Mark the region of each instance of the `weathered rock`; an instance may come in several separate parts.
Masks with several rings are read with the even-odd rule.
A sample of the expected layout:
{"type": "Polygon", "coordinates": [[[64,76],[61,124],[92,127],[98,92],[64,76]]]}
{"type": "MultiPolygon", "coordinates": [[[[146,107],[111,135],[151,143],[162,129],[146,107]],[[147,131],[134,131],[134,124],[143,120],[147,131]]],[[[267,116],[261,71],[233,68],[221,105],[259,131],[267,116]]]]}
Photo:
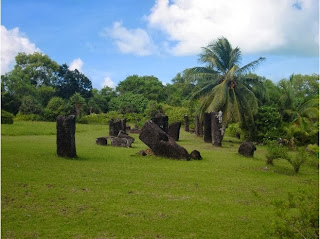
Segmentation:
{"type": "Polygon", "coordinates": [[[121,131],[125,133],[126,133],[126,128],[127,130],[126,123],[126,119],[121,119],[123,120],[120,120],[121,127],[121,131]]]}
{"type": "Polygon", "coordinates": [[[129,132],[132,134],[140,134],[141,131],[137,128],[133,128],[132,130],[131,128],[129,132]]]}
{"type": "Polygon", "coordinates": [[[111,139],[111,144],[112,146],[121,147],[127,147],[127,148],[131,147],[131,143],[132,145],[131,141],[125,138],[113,137],[111,139]]]}
{"type": "Polygon", "coordinates": [[[147,153],[143,150],[142,150],[138,152],[138,155],[145,156],[147,156],[147,153]]]}
{"type": "Polygon", "coordinates": [[[139,139],[143,142],[149,147],[151,148],[155,155],[171,158],[178,159],[183,159],[187,160],[189,159],[189,155],[186,149],[177,144],[175,141],[158,126],[152,121],[147,121],[143,127],[142,126],[141,132],[139,136],[139,139]]]}
{"type": "Polygon", "coordinates": [[[121,130],[120,129],[118,136],[116,137],[120,138],[124,138],[127,139],[130,144],[130,147],[131,145],[135,140],[135,139],[127,134],[121,130]]]}
{"type": "Polygon", "coordinates": [[[157,116],[159,117],[152,118],[151,121],[155,123],[158,126],[166,133],[168,133],[168,116],[157,116]]]}
{"type": "Polygon", "coordinates": [[[56,118],[57,140],[56,142],[57,146],[57,152],[58,156],[63,157],[67,157],[72,158],[77,157],[76,153],[75,136],[76,123],[76,119],[74,115],[72,115],[67,117],[65,116],[59,116],[56,118]]]}
{"type": "Polygon", "coordinates": [[[244,156],[249,157],[253,157],[254,153],[254,152],[256,149],[255,145],[251,142],[245,142],[241,144],[238,150],[238,153],[244,156]]]}
{"type": "Polygon", "coordinates": [[[185,115],[184,118],[184,127],[186,132],[189,132],[189,119],[188,115],[185,115]]]}
{"type": "Polygon", "coordinates": [[[168,133],[169,136],[176,141],[180,140],[179,139],[180,130],[181,126],[181,122],[176,122],[174,123],[173,123],[169,126],[168,133]]]}
{"type": "Polygon", "coordinates": [[[203,124],[201,120],[200,121],[200,117],[198,114],[195,118],[195,132],[196,136],[202,136],[203,134],[203,124]]]}
{"type": "Polygon", "coordinates": [[[201,160],[202,158],[200,152],[196,150],[193,150],[190,154],[190,158],[196,160],[201,160]]]}
{"type": "Polygon", "coordinates": [[[215,112],[211,112],[211,128],[212,144],[215,146],[221,147],[222,145],[223,134],[222,123],[222,112],[220,113],[215,112]]]}
{"type": "Polygon", "coordinates": [[[100,138],[96,138],[96,144],[106,146],[107,144],[107,138],[105,137],[98,137],[100,138]]]}
{"type": "Polygon", "coordinates": [[[212,143],[212,139],[211,122],[211,113],[204,113],[204,117],[203,124],[204,130],[203,134],[204,138],[204,141],[208,143],[212,143]]]}
{"type": "Polygon", "coordinates": [[[109,136],[117,136],[119,132],[122,128],[122,125],[120,120],[113,121],[115,120],[111,119],[109,121],[109,136]]]}

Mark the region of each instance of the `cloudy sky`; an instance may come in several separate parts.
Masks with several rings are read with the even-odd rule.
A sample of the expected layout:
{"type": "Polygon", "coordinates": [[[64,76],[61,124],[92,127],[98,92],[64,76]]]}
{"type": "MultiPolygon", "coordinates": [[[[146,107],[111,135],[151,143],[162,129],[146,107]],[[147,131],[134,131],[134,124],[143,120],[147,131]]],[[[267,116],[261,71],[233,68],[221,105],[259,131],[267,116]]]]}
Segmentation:
{"type": "Polygon", "coordinates": [[[202,47],[222,36],[226,37],[234,47],[239,46],[243,54],[242,63],[243,65],[262,56],[267,60],[254,72],[276,82],[294,73],[308,74],[319,73],[319,0],[170,0],[110,0],[106,1],[94,0],[1,0],[1,74],[10,71],[15,63],[14,58],[18,52],[32,53],[36,51],[44,53],[59,64],[67,63],[70,69],[78,69],[91,79],[94,87],[99,89],[104,86],[114,87],[129,75],[154,75],[164,83],[170,83],[177,73],[189,67],[199,66],[198,57],[202,47]]]}

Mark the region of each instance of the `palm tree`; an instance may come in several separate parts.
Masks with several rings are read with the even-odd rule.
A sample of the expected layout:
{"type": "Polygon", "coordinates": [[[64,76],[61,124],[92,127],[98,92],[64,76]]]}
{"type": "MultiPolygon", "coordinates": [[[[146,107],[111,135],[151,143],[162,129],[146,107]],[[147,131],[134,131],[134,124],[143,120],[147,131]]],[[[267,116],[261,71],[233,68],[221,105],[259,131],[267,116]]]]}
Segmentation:
{"type": "Polygon", "coordinates": [[[262,57],[241,67],[239,65],[241,61],[241,52],[239,47],[233,48],[227,39],[223,37],[203,48],[199,61],[208,65],[204,67],[197,67],[191,68],[186,71],[189,76],[195,77],[202,82],[205,82],[204,86],[193,95],[190,99],[201,99],[199,111],[201,117],[207,112],[216,111],[214,112],[223,111],[222,120],[224,129],[229,121],[237,121],[243,124],[249,125],[253,123],[253,115],[257,112],[258,106],[257,98],[256,97],[252,90],[254,85],[264,85],[257,79],[246,79],[243,75],[249,73],[259,65],[265,58],[262,57]]]}
{"type": "Polygon", "coordinates": [[[287,121],[291,122],[305,131],[309,130],[310,126],[319,121],[319,96],[315,96],[311,99],[307,99],[303,102],[298,102],[293,88],[294,75],[291,75],[289,80],[282,80],[279,84],[283,92],[282,96],[279,100],[278,105],[279,103],[280,110],[282,110],[283,114],[290,118],[287,121]]]}

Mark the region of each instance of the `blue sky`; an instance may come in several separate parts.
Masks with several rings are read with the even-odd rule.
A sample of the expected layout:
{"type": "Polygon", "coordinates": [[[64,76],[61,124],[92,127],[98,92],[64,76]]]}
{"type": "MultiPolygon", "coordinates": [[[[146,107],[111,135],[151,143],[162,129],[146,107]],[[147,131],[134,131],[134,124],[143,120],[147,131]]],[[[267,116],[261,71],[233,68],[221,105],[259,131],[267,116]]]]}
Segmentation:
{"type": "Polygon", "coordinates": [[[94,87],[99,89],[105,85],[114,86],[131,74],[154,75],[164,83],[170,83],[177,73],[189,67],[199,66],[198,57],[201,47],[222,36],[227,37],[233,46],[239,46],[243,54],[242,65],[263,56],[267,58],[255,72],[276,82],[283,78],[287,78],[293,73],[310,74],[319,72],[319,2],[315,0],[228,0],[157,0],[62,0],[1,0],[1,74],[10,71],[14,64],[14,56],[21,51],[29,53],[39,50],[60,64],[66,63],[73,69],[77,68],[91,79],[94,87]]]}

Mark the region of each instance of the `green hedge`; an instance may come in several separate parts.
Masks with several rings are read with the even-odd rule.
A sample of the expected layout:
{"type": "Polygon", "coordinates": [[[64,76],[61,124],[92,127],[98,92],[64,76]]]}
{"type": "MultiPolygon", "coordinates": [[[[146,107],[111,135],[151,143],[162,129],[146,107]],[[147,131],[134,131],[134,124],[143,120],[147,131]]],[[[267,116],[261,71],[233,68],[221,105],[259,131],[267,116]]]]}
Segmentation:
{"type": "Polygon", "coordinates": [[[13,121],[14,115],[4,110],[1,110],[1,124],[13,124],[13,121]]]}
{"type": "Polygon", "coordinates": [[[122,119],[126,118],[128,123],[135,123],[139,120],[138,119],[142,120],[144,117],[144,115],[143,114],[133,113],[122,114],[115,111],[111,111],[107,113],[93,114],[92,114],[82,117],[83,118],[79,119],[79,122],[88,123],[97,123],[108,124],[109,120],[112,119],[122,119]]]}

